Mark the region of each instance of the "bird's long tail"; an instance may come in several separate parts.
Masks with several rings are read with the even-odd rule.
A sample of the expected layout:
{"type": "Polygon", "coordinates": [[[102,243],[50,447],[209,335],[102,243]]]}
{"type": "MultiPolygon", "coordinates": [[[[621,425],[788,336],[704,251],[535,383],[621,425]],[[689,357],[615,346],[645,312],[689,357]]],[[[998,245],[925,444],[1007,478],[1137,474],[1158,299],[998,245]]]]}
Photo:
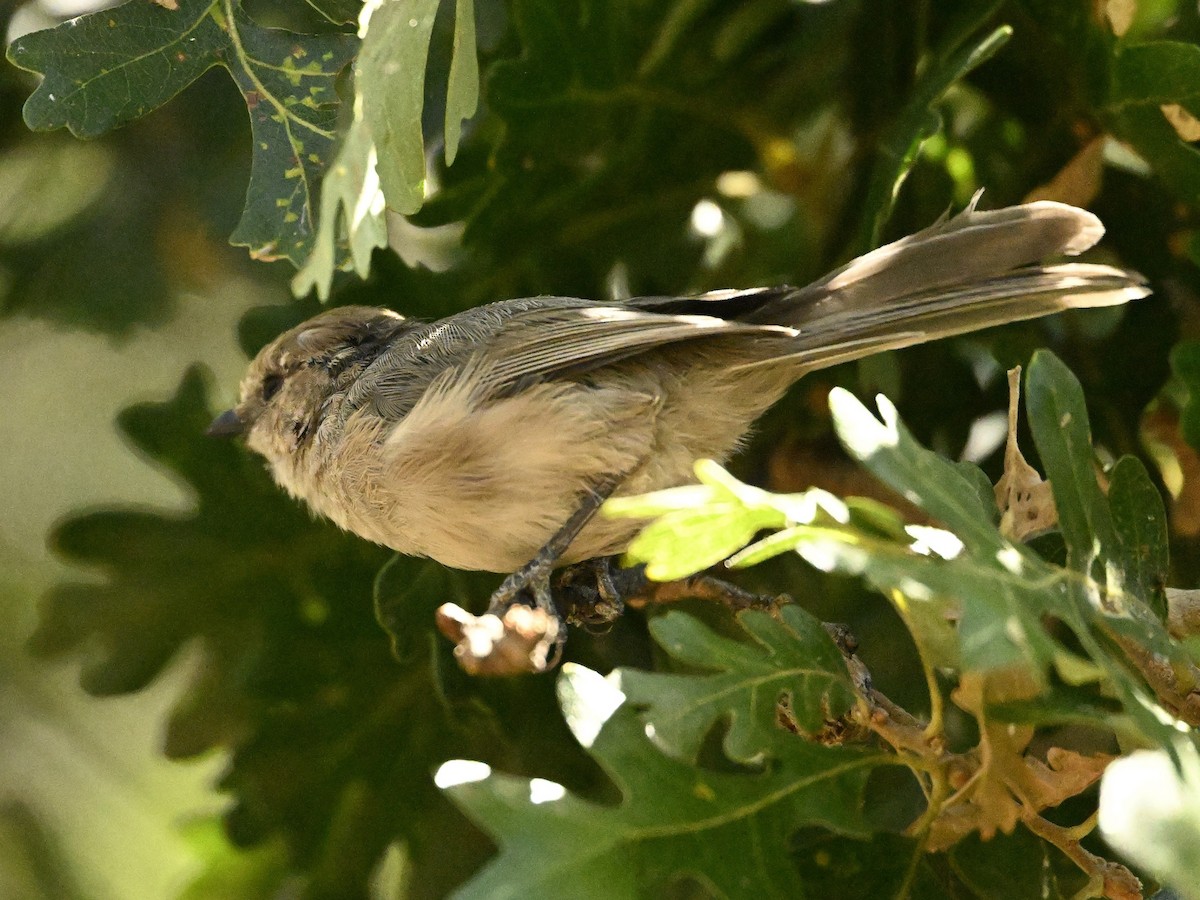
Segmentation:
{"type": "Polygon", "coordinates": [[[1117,305],[1146,296],[1150,291],[1138,273],[1096,264],[1041,265],[1049,257],[1079,254],[1094,245],[1104,233],[1102,223],[1090,212],[1047,200],[991,211],[977,211],[974,202],[962,213],[856,259],[812,285],[773,299],[745,319],[793,327],[800,332],[788,357],[808,368],[819,368],[878,352],[1073,308],[1117,305]]]}

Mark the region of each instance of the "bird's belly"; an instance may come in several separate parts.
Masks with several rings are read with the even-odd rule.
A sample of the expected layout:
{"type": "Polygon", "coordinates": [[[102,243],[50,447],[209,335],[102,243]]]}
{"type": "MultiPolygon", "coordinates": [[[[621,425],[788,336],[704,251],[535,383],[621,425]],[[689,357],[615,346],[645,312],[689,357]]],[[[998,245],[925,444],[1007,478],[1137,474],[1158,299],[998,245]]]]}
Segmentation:
{"type": "MultiPolygon", "coordinates": [[[[527,564],[576,511],[586,491],[615,474],[627,476],[616,493],[635,494],[694,481],[693,462],[699,455],[725,459],[755,416],[778,396],[778,390],[748,391],[745,379],[727,383],[709,378],[687,384],[663,383],[660,372],[626,365],[626,370],[601,385],[555,382],[533,386],[512,397],[479,405],[467,387],[451,387],[419,402],[406,417],[381,436],[378,420],[364,414],[348,419],[339,443],[346,448],[372,435],[378,452],[337,455],[366,461],[345,463],[322,479],[337,486],[323,491],[338,501],[315,508],[345,528],[405,554],[425,556],[456,568],[508,572],[527,564]]],[[[622,552],[640,528],[641,522],[594,517],[561,558],[566,563],[622,552]]]]}
{"type": "MultiPolygon", "coordinates": [[[[380,437],[377,422],[364,413],[348,419],[339,442],[342,448],[352,447],[374,433],[375,453],[337,453],[345,463],[323,475],[336,502],[312,505],[345,528],[403,553],[430,557],[455,568],[508,572],[528,562],[574,512],[583,493],[606,474],[634,471],[652,450],[655,398],[622,388],[598,388],[570,383],[535,385],[512,397],[480,405],[467,390],[450,389],[418,403],[404,419],[380,437]]],[[[619,536],[607,533],[598,545],[605,552],[616,552],[622,544],[619,536]]],[[[626,540],[637,527],[625,526],[626,540]]]]}

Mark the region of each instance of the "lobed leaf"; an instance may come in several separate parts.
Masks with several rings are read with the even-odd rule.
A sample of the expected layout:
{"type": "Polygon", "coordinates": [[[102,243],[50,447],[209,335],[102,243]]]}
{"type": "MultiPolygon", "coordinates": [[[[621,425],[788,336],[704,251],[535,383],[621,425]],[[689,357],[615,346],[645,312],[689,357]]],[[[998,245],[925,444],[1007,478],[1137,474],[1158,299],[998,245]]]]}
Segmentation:
{"type": "Polygon", "coordinates": [[[724,749],[731,759],[750,763],[772,753],[784,733],[779,724],[779,702],[785,700],[799,728],[812,735],[828,721],[839,718],[850,707],[854,696],[842,655],[820,622],[795,604],[784,607],[778,620],[760,611],[744,611],[737,619],[754,643],[721,637],[687,614],[672,612],[651,621],[653,638],[679,663],[701,670],[702,674],[651,673],[632,669],[621,670],[620,687],[630,703],[644,707],[643,717],[653,730],[653,742],[672,757],[694,761],[705,737],[719,721],[729,720],[724,749]]]}
{"type": "MultiPolygon", "coordinates": [[[[459,671],[433,628],[433,611],[443,600],[484,596],[493,581],[449,573],[435,563],[398,557],[318,521],[279,491],[258,461],[236,445],[203,436],[210,417],[203,374],[193,368],[168,402],[138,405],[121,415],[120,426],[137,450],[184,483],[196,500],[188,512],[104,509],[69,518],[52,537],[58,555],[103,577],[58,585],[46,596],[31,647],[43,656],[83,651],[82,683],[93,694],[128,693],[148,684],[187,646],[197,654],[199,665],[166,724],[165,753],[179,759],[220,749],[230,755],[221,788],[231,795],[224,825],[237,846],[271,846],[263,879],[287,878],[306,896],[361,895],[378,859],[392,841],[405,844],[414,878],[442,895],[481,862],[487,843],[436,790],[430,773],[446,758],[468,755],[522,765],[522,755],[569,739],[555,711],[552,684],[474,683],[459,671]],[[492,711],[509,709],[512,734],[492,711]],[[380,623],[394,636],[392,654],[380,623]]],[[[221,857],[193,890],[198,897],[219,890],[231,861],[221,857]]],[[[554,775],[569,777],[579,761],[558,752],[554,775]]]]}
{"type": "MultiPolygon", "coordinates": [[[[355,65],[355,111],[322,194],[320,225],[313,252],[291,283],[297,297],[315,289],[322,300],[328,299],[335,271],[352,266],[361,279],[369,273],[373,249],[387,245],[386,208],[404,214],[414,214],[425,202],[426,157],[422,123],[426,91],[425,75],[435,20],[441,0],[420,0],[410,4],[397,0],[368,0],[359,17],[362,47],[355,65]]],[[[445,152],[448,166],[457,154],[463,120],[474,116],[479,99],[479,75],[472,0],[457,0],[452,57],[448,79],[445,118],[445,152]]]]}
{"type": "Polygon", "coordinates": [[[288,258],[298,265],[307,257],[313,242],[316,187],[333,154],[337,99],[335,80],[357,49],[357,41],[349,35],[299,35],[256,25],[233,0],[180,0],[177,9],[135,0],[119,7],[75,18],[54,28],[25,35],[8,47],[8,59],[18,66],[44,76],[24,107],[25,122],[36,131],[65,127],[79,137],[94,137],[160,107],[213,66],[224,66],[234,78],[248,106],[252,130],[253,160],[245,207],[231,242],[248,247],[252,256],[264,259],[288,258]]]}
{"type": "Polygon", "coordinates": [[[882,762],[877,755],[795,741],[768,771],[736,774],[701,770],[663,755],[646,736],[638,716],[623,706],[607,722],[590,750],[621,791],[622,800],[610,807],[522,778],[493,774],[480,781],[449,788],[450,797],[500,844],[500,854],[454,896],[461,899],[548,896],[569,885],[572,897],[593,898],[651,896],[683,877],[699,880],[721,897],[798,897],[802,880],[789,861],[791,837],[804,825],[817,825],[850,835],[864,835],[867,829],[860,813],[863,791],[872,768],[882,762]]]}

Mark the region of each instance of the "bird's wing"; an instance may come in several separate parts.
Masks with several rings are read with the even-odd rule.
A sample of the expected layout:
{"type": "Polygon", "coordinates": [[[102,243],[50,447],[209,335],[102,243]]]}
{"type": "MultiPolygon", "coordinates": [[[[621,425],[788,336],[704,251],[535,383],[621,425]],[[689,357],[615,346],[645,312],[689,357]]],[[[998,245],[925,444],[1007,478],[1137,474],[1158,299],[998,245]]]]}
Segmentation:
{"type": "Polygon", "coordinates": [[[503,391],[532,382],[581,373],[669,344],[730,335],[769,335],[794,337],[795,330],[769,325],[753,325],[705,315],[664,314],[623,306],[593,306],[584,308],[532,309],[515,316],[479,354],[479,363],[487,369],[490,387],[503,391]]]}
{"type": "Polygon", "coordinates": [[[350,408],[369,406],[388,420],[404,417],[431,382],[449,370],[469,370],[480,393],[490,397],[510,395],[533,383],[584,373],[658,347],[688,341],[735,335],[792,338],[797,333],[791,328],[729,321],[716,316],[664,314],[622,305],[605,305],[573,299],[545,297],[509,301],[465,311],[412,334],[376,360],[355,384],[348,396],[350,408]]]}

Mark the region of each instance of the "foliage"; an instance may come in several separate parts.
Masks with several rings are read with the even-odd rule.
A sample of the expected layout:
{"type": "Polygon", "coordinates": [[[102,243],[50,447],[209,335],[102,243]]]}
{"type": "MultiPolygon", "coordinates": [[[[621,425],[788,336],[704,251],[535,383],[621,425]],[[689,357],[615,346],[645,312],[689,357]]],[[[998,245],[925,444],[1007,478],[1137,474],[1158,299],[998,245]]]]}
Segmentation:
{"type": "MultiPolygon", "coordinates": [[[[190,512],[105,507],[72,515],[50,537],[59,557],[102,576],[60,583],[46,595],[30,646],[39,656],[83,658],[82,685],[97,696],[140,691],[190,647],[200,660],[165,729],[169,757],[226,752],[228,812],[189,833],[206,866],[183,896],[663,896],[1015,897],[1131,896],[1113,854],[1184,892],[1196,836],[1196,639],[1179,630],[1165,589],[1200,579],[1200,426],[1196,296],[1200,183],[1200,12],[1181,0],[924,0],[671,0],[513,0],[501,5],[458,0],[136,0],[12,38],[0,84],[0,311],[124,337],[243,281],[281,301],[243,320],[246,352],[320,307],[307,293],[433,317],[506,296],[663,294],[811,279],[849,255],[925,225],[984,186],[992,206],[1036,194],[1094,207],[1110,229],[1097,257],[1142,270],[1159,295],[1128,308],[1026,323],[814,375],[768,416],[735,472],[701,463],[697,485],[610,505],[609,512],[656,517],[630,552],[657,578],[679,578],[732,557],[730,575],[754,590],[788,591],[800,605],[730,614],[700,603],[627,614],[608,634],[572,633],[557,698],[552,679],[467,679],[431,626],[439,603],[480,604],[496,580],[397,558],[310,518],[241,449],[204,439],[212,389],[185,352],[174,397],[129,408],[118,424],[136,452],[187,490],[190,512]],[[1005,405],[1004,369],[1029,358],[1022,443],[1049,481],[1057,527],[1024,543],[996,507],[997,446],[950,463],[1005,405]],[[1149,783],[1180,806],[1112,813],[1149,783]],[[850,655],[820,619],[849,622],[860,650],[850,655]],[[273,266],[251,265],[212,239],[223,235],[273,266]],[[851,394],[884,391],[873,412],[851,394]]],[[[48,896],[81,884],[39,824],[13,812],[13,831],[39,853],[24,877],[48,896]]]]}

